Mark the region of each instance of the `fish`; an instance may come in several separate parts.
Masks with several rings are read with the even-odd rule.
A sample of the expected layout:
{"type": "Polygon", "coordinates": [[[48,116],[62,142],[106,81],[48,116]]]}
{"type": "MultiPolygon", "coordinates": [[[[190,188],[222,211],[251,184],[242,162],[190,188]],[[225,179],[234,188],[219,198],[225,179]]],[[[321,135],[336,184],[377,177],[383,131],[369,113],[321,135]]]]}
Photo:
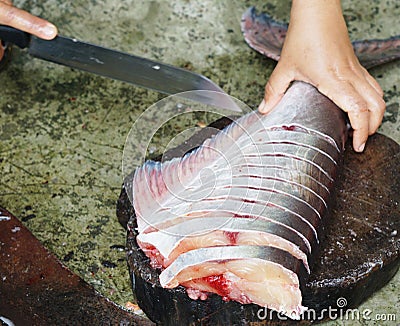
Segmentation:
{"type": "MultiPolygon", "coordinates": [[[[135,171],[132,183],[132,195],[138,230],[137,243],[150,260],[153,267],[161,270],[158,280],[163,288],[172,289],[182,285],[191,299],[207,300],[209,293],[216,293],[227,301],[232,300],[244,304],[253,303],[276,311],[296,320],[308,308],[302,305],[302,291],[311,271],[310,264],[315,259],[321,242],[332,196],[339,173],[348,131],[345,115],[337,106],[312,86],[303,82],[294,82],[275,109],[265,117],[254,111],[240,118],[212,138],[207,139],[200,147],[181,158],[175,158],[165,162],[148,161],[135,171]]],[[[250,9],[244,16],[242,23],[246,40],[251,40],[247,17],[253,22],[260,18],[250,9]]],[[[369,65],[389,60],[378,56],[379,60],[368,59],[369,65]]],[[[394,38],[387,41],[391,44],[398,41],[394,38]]]]}
{"type": "Polygon", "coordinates": [[[302,82],[297,82],[292,85],[276,108],[266,116],[254,111],[242,117],[212,138],[207,140],[195,151],[166,162],[148,161],[136,170],[133,180],[133,201],[138,223],[138,244],[151,260],[154,268],[161,268],[160,283],[165,289],[184,285],[192,299],[206,299],[209,292],[217,293],[227,300],[234,300],[244,304],[253,303],[281,312],[297,320],[306,308],[302,306],[301,288],[304,284],[310,271],[309,263],[322,237],[321,230],[340,165],[347,134],[346,120],[342,111],[312,86],[302,82]]]}

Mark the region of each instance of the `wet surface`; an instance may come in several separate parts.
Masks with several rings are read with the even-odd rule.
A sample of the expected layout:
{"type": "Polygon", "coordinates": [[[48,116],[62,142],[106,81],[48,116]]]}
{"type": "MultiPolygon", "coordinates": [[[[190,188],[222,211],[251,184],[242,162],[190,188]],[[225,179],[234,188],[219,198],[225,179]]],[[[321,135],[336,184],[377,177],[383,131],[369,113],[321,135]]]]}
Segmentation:
{"type": "Polygon", "coordinates": [[[0,258],[1,262],[0,269],[1,280],[0,287],[0,313],[16,325],[118,325],[138,325],[142,326],[153,325],[147,318],[131,313],[110,301],[99,293],[64,266],[50,253],[42,245],[18,219],[8,212],[0,208],[0,258]]]}
{"type": "MultiPolygon", "coordinates": [[[[126,234],[115,217],[115,205],[122,181],[121,162],[124,143],[131,126],[140,113],[164,96],[121,83],[32,59],[25,52],[14,49],[13,58],[6,70],[0,73],[0,205],[22,219],[24,223],[42,243],[72,270],[103,294],[122,305],[133,299],[124,252],[114,248],[125,245],[126,234]]],[[[257,9],[269,12],[275,19],[287,21],[291,1],[193,1],[179,0],[102,2],[75,1],[71,3],[49,0],[40,2],[14,1],[17,5],[52,21],[58,25],[61,34],[194,70],[212,79],[231,95],[255,108],[261,101],[264,85],[275,63],[257,54],[246,45],[240,31],[240,16],[248,6],[255,5],[257,9]]],[[[352,39],[385,38],[398,34],[400,9],[396,0],[390,1],[344,1],[343,5],[352,39]]],[[[380,132],[400,142],[400,120],[399,116],[400,90],[400,62],[373,69],[372,73],[384,89],[388,107],[380,132]]],[[[363,305],[377,313],[396,313],[400,311],[399,290],[399,274],[391,282],[363,305]]],[[[183,130],[187,122],[178,119],[172,129],[183,130]]]]}

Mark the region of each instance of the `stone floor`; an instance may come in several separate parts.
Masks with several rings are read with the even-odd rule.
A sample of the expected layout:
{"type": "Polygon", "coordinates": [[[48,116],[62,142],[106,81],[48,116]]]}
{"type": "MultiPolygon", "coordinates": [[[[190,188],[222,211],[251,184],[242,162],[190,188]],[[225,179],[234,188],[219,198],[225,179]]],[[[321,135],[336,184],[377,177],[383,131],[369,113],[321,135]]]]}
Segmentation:
{"type": "MultiPolygon", "coordinates": [[[[5,71],[0,72],[0,204],[22,219],[27,227],[70,268],[106,296],[122,305],[133,300],[124,254],[119,248],[125,245],[125,232],[116,220],[115,209],[122,181],[121,161],[125,140],[132,125],[141,113],[164,95],[31,58],[24,52],[16,49],[11,63],[5,71]]],[[[209,77],[228,93],[255,109],[262,98],[264,85],[274,66],[273,62],[255,53],[244,43],[239,26],[241,15],[248,6],[253,5],[280,20],[287,20],[291,1],[267,0],[209,0],[197,1],[181,0],[169,1],[165,0],[77,1],[44,0],[40,1],[15,1],[16,5],[53,22],[59,27],[60,34],[190,69],[209,77]]],[[[386,38],[400,33],[399,23],[400,7],[397,0],[353,1],[343,1],[343,6],[352,39],[369,38],[386,38]]],[[[400,83],[400,62],[373,69],[372,73],[384,89],[387,108],[380,132],[400,142],[400,119],[399,114],[400,92],[397,87],[400,83]]],[[[360,309],[371,309],[373,314],[397,313],[397,323],[400,318],[399,272],[390,283],[366,302],[360,309]]],[[[352,321],[356,325],[371,325],[372,321],[352,321]]],[[[348,321],[331,321],[331,325],[348,325],[348,321]]],[[[175,129],[182,129],[182,124],[177,120],[175,129]]]]}

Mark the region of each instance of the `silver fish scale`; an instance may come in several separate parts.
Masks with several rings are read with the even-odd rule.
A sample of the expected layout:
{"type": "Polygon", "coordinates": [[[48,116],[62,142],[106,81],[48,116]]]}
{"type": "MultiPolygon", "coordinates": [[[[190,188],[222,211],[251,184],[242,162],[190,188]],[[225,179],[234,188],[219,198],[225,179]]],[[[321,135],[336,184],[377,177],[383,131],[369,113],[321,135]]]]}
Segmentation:
{"type": "MultiPolygon", "coordinates": [[[[241,118],[212,139],[206,141],[203,146],[183,159],[174,159],[166,164],[154,164],[137,170],[134,179],[134,195],[135,209],[138,216],[139,233],[144,232],[168,233],[162,237],[172,237],[168,241],[172,244],[178,242],[176,234],[165,232],[174,226],[176,232],[182,232],[181,238],[190,235],[190,230],[184,231],[185,223],[193,219],[199,224],[201,220],[206,225],[214,217],[229,219],[249,217],[247,228],[245,218],[237,226],[237,232],[254,231],[255,225],[260,228],[258,231],[277,235],[283,239],[290,241],[308,255],[314,252],[313,247],[318,245],[320,225],[328,206],[329,199],[341,158],[347,131],[343,113],[329,100],[308,84],[296,82],[287,92],[276,108],[266,116],[253,112],[241,118]],[[151,184],[143,184],[143,180],[147,180],[151,184]],[[250,224],[255,220],[260,224],[250,224]]],[[[182,254],[179,258],[179,267],[183,268],[199,264],[209,255],[210,248],[203,248],[195,254],[182,254]]],[[[222,260],[225,256],[223,248],[218,251],[222,260]]],[[[174,261],[170,270],[176,270],[174,261]]],[[[200,229],[210,230],[207,226],[200,229]]],[[[236,252],[239,257],[244,253],[236,252]]],[[[230,254],[236,249],[229,249],[230,254]]],[[[237,251],[241,250],[238,244],[237,251]]]]}
{"type": "Polygon", "coordinates": [[[201,257],[200,262],[217,262],[227,260],[250,259],[255,259],[266,260],[280,264],[285,268],[292,270],[298,268],[298,261],[290,259],[290,257],[287,257],[287,253],[279,249],[266,246],[240,246],[236,247],[220,247],[202,248],[187,252],[178,257],[175,261],[174,264],[169,266],[160,276],[160,281],[161,285],[168,285],[175,276],[186,268],[187,268],[187,262],[192,262],[198,260],[198,257],[201,257]]]}
{"type": "Polygon", "coordinates": [[[309,252],[310,249],[308,241],[302,237],[300,233],[284,225],[272,224],[269,220],[247,217],[233,217],[233,215],[223,216],[224,211],[216,214],[189,219],[185,219],[181,223],[173,225],[167,228],[163,229],[163,232],[158,232],[142,233],[138,235],[138,240],[150,243],[161,250],[159,252],[167,258],[177,244],[184,239],[201,235],[205,235],[216,230],[229,231],[256,231],[270,233],[272,227],[278,236],[292,243],[304,252],[309,252]],[[204,218],[207,218],[207,223],[205,223],[204,218]]]}
{"type": "MultiPolygon", "coordinates": [[[[309,134],[304,132],[292,130],[293,131],[283,130],[273,130],[269,129],[268,132],[268,139],[264,141],[261,137],[257,139],[257,135],[255,136],[256,144],[261,143],[270,143],[279,144],[284,143],[297,145],[315,149],[315,150],[328,157],[336,163],[335,158],[337,158],[340,152],[335,145],[331,144],[333,143],[324,138],[319,137],[314,134],[309,134]]],[[[259,131],[260,136],[266,131],[259,131]]]]}

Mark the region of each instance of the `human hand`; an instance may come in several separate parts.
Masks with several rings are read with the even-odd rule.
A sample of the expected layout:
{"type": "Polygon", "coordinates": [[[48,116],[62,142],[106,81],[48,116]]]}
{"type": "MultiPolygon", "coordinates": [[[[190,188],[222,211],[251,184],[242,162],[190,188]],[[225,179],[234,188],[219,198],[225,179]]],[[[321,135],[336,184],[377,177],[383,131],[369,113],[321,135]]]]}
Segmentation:
{"type": "Polygon", "coordinates": [[[282,97],[292,81],[297,80],[305,81],[317,87],[320,92],[325,95],[348,114],[353,131],[353,148],[359,152],[363,152],[368,135],[375,133],[382,120],[385,109],[382,89],[373,77],[360,64],[354,53],[348,34],[347,28],[343,17],[339,0],[293,0],[289,27],[283,47],[281,57],[266,86],[264,99],[258,108],[261,113],[266,113],[272,110],[282,97]]]}
{"type": "MultiPolygon", "coordinates": [[[[45,20],[35,16],[23,10],[17,8],[13,6],[11,0],[0,0],[0,24],[7,25],[29,33],[41,38],[49,40],[53,38],[57,35],[57,28],[52,24],[45,20]]],[[[0,43],[0,61],[4,53],[4,48],[0,43]]]]}

